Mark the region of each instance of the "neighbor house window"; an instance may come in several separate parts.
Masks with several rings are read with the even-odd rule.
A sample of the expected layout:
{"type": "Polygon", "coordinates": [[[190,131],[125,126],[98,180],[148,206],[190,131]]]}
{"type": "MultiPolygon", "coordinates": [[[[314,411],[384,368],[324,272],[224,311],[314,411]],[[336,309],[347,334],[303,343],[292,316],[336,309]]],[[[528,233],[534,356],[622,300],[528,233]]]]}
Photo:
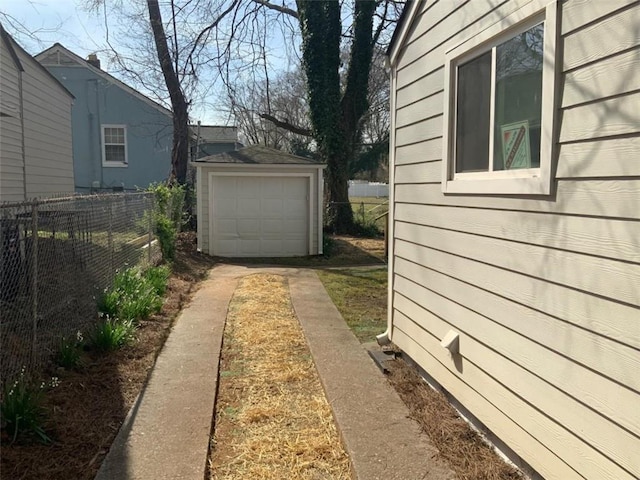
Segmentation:
{"type": "Polygon", "coordinates": [[[449,193],[544,194],[550,194],[555,105],[555,59],[557,2],[535,0],[447,53],[445,67],[445,113],[443,191],[449,193]]]}
{"type": "Polygon", "coordinates": [[[103,166],[109,166],[122,167],[128,165],[127,150],[127,143],[126,126],[122,125],[102,125],[102,150],[103,166]]]}

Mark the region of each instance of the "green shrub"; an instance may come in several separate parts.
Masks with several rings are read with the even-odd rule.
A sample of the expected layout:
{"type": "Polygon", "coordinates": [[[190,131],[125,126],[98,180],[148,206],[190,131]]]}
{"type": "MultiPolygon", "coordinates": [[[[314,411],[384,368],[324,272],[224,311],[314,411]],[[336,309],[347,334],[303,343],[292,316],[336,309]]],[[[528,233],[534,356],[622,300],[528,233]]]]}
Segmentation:
{"type": "Polygon", "coordinates": [[[186,188],[181,185],[153,184],[147,189],[154,193],[155,203],[154,219],[155,228],[155,232],[158,239],[163,257],[165,261],[172,261],[175,257],[176,240],[177,235],[185,221],[185,216],[184,209],[186,194],[186,188]]]}
{"type": "MultiPolygon", "coordinates": [[[[2,424],[14,442],[19,435],[28,434],[34,434],[42,443],[51,443],[50,439],[43,430],[42,425],[46,417],[46,413],[42,405],[44,399],[46,386],[44,382],[38,383],[26,376],[23,368],[17,380],[4,386],[0,411],[2,418],[2,424]]],[[[54,376],[49,386],[56,387],[58,380],[54,376]]]]}
{"type": "Polygon", "coordinates": [[[58,350],[55,357],[55,363],[59,366],[68,369],[78,368],[81,364],[81,358],[83,337],[80,331],[74,337],[63,337],[60,341],[58,350]]]}
{"type": "Polygon", "coordinates": [[[170,262],[174,260],[175,256],[177,232],[173,222],[167,217],[161,214],[156,214],[155,219],[155,229],[157,238],[159,242],[163,260],[170,262]]]}
{"type": "MultiPolygon", "coordinates": [[[[138,268],[130,268],[118,273],[114,279],[113,286],[105,292],[98,306],[100,312],[112,318],[116,318],[123,321],[137,321],[148,317],[162,308],[163,300],[157,292],[158,286],[143,276],[138,268]]],[[[158,285],[160,280],[155,280],[158,285]]]]}
{"type": "Polygon", "coordinates": [[[370,238],[378,238],[383,236],[383,232],[381,228],[377,226],[375,222],[363,220],[356,218],[354,220],[354,228],[353,235],[361,237],[370,238]]]}
{"type": "Polygon", "coordinates": [[[168,281],[171,271],[168,266],[164,265],[165,266],[154,267],[148,268],[143,274],[143,276],[152,287],[157,295],[162,296],[166,291],[168,281]]]}
{"type": "Polygon", "coordinates": [[[148,191],[154,193],[155,201],[155,208],[156,212],[168,218],[173,224],[176,230],[180,230],[185,220],[184,206],[186,194],[186,188],[182,185],[168,185],[164,183],[156,183],[149,186],[148,191]]]}
{"type": "Polygon", "coordinates": [[[114,351],[132,342],[135,334],[135,326],[132,321],[125,321],[114,319],[107,317],[106,319],[98,323],[91,332],[89,336],[90,342],[95,349],[103,352],[114,351]]]}

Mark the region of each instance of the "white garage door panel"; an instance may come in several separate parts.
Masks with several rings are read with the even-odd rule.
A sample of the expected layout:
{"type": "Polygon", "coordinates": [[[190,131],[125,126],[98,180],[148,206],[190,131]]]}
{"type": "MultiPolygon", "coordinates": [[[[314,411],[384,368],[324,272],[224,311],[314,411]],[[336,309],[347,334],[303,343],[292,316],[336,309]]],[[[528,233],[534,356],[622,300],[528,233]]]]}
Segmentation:
{"type": "Polygon", "coordinates": [[[211,241],[214,255],[227,256],[284,256],[307,255],[309,246],[309,177],[292,177],[214,176],[212,182],[211,226],[212,230],[211,241]]]}

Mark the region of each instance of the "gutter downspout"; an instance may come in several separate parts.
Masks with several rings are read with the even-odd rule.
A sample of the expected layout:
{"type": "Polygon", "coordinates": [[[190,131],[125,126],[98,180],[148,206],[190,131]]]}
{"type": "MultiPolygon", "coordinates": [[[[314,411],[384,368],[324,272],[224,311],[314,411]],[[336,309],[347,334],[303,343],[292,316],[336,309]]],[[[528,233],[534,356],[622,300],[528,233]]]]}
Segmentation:
{"type": "Polygon", "coordinates": [[[389,55],[385,59],[385,66],[390,68],[390,124],[389,147],[389,199],[388,222],[388,257],[387,261],[388,269],[388,273],[387,328],[384,333],[376,336],[377,343],[382,346],[392,343],[393,321],[394,259],[394,210],[395,206],[394,197],[395,188],[394,183],[395,161],[395,154],[396,94],[396,70],[395,66],[391,64],[389,55]]]}

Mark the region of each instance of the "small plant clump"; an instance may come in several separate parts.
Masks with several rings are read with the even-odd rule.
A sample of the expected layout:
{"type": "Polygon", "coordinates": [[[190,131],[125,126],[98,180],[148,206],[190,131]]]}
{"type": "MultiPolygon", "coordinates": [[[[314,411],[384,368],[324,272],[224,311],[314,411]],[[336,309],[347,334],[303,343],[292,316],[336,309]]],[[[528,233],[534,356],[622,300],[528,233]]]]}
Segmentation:
{"type": "Polygon", "coordinates": [[[89,337],[91,345],[97,350],[103,352],[115,351],[132,342],[135,336],[135,326],[131,320],[120,320],[107,317],[106,319],[98,323],[94,328],[89,337]]]}
{"type": "Polygon", "coordinates": [[[168,272],[163,282],[164,273],[160,272],[147,275],[143,275],[139,268],[129,268],[117,274],[111,288],[106,291],[99,305],[99,312],[122,321],[130,321],[135,322],[145,318],[161,309],[163,302],[161,295],[157,292],[166,286],[166,282],[168,278],[168,272]],[[153,281],[148,280],[151,276],[153,281]]]}
{"type": "Polygon", "coordinates": [[[46,418],[46,413],[42,405],[47,387],[57,387],[59,382],[57,377],[52,377],[50,383],[37,382],[25,375],[25,368],[23,367],[18,378],[14,382],[5,384],[0,409],[2,426],[11,437],[13,443],[21,435],[34,435],[43,443],[51,443],[51,439],[47,435],[42,426],[46,418]]]}
{"type": "Polygon", "coordinates": [[[169,267],[165,265],[161,266],[153,267],[147,269],[142,275],[153,288],[157,295],[161,296],[165,294],[167,287],[169,278],[171,271],[169,267]]]}
{"type": "Polygon", "coordinates": [[[79,367],[81,364],[82,347],[84,339],[81,332],[79,330],[76,335],[71,337],[63,337],[61,338],[58,350],[55,356],[55,363],[59,366],[68,369],[73,369],[79,367]]]}

